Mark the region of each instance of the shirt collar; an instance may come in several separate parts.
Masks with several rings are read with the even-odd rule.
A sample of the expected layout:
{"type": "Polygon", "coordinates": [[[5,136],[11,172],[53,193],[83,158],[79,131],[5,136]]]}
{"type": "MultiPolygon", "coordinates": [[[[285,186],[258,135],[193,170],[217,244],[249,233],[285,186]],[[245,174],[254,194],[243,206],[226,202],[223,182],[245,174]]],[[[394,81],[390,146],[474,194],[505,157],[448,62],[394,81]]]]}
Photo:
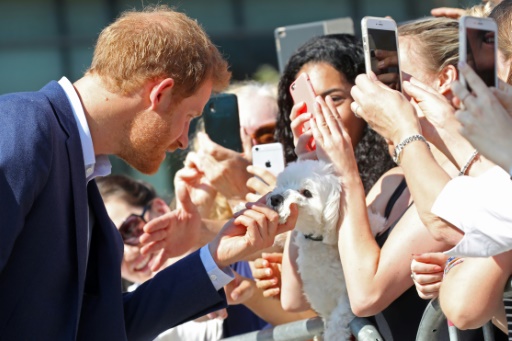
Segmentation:
{"type": "Polygon", "coordinates": [[[84,160],[85,175],[87,182],[98,176],[104,176],[110,174],[111,170],[111,165],[107,155],[103,155],[95,156],[92,138],[90,132],[82,105],[77,93],[73,85],[66,77],[62,77],[58,82],[63,89],[70,103],[79,133],[84,160]]]}

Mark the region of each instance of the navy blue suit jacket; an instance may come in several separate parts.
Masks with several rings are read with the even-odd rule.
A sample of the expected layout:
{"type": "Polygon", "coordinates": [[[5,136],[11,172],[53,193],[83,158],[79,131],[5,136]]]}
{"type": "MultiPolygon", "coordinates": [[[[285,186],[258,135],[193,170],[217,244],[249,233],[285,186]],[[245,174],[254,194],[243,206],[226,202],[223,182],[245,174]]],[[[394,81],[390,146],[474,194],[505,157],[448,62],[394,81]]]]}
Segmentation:
{"type": "Polygon", "coordinates": [[[215,290],[196,252],[173,266],[166,269],[131,293],[121,293],[120,267],[123,251],[121,238],[108,216],[94,181],[86,185],[84,163],[78,129],[65,93],[57,82],[51,82],[38,92],[9,94],[0,97],[0,340],[126,340],[149,340],[168,328],[225,306],[224,292],[215,290]],[[87,256],[88,204],[95,220],[92,232],[88,260],[87,256]]]}

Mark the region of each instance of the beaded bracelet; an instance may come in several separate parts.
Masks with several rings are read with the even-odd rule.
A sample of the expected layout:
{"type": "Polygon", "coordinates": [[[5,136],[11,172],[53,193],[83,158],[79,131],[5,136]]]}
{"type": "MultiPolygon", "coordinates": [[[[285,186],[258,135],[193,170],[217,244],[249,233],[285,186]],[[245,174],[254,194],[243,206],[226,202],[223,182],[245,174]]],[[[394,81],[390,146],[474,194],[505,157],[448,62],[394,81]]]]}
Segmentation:
{"type": "Polygon", "coordinates": [[[444,276],[446,276],[450,270],[450,269],[459,264],[463,262],[464,262],[464,258],[454,257],[449,257],[446,262],[446,264],[444,270],[444,276]]]}
{"type": "Polygon", "coordinates": [[[475,149],[465,164],[461,169],[459,173],[459,176],[465,175],[465,174],[467,170],[471,165],[474,161],[478,155],[478,151],[475,149]]]}

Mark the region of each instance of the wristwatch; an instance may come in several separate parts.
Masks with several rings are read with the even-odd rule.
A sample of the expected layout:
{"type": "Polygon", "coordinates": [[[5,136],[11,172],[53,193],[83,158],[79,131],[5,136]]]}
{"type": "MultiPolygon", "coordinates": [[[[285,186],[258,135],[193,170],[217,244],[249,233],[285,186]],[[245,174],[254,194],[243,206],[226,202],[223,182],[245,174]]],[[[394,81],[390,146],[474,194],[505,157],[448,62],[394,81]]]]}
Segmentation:
{"type": "Polygon", "coordinates": [[[392,157],[393,161],[398,165],[400,165],[401,154],[406,145],[407,145],[412,142],[417,141],[422,141],[428,145],[429,149],[430,147],[427,141],[423,136],[419,134],[415,134],[406,138],[400,143],[396,146],[395,145],[394,154],[392,157]]]}

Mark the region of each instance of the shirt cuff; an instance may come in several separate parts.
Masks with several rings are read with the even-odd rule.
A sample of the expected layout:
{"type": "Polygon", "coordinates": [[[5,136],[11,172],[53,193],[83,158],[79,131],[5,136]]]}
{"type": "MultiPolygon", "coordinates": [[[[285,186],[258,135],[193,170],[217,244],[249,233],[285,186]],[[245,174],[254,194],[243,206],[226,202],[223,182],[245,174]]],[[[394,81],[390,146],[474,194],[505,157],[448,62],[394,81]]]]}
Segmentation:
{"type": "Polygon", "coordinates": [[[200,258],[207,273],[213,285],[217,291],[219,290],[234,279],[234,274],[230,267],[226,267],[221,270],[214,261],[212,257],[207,244],[200,249],[200,258]]]}

